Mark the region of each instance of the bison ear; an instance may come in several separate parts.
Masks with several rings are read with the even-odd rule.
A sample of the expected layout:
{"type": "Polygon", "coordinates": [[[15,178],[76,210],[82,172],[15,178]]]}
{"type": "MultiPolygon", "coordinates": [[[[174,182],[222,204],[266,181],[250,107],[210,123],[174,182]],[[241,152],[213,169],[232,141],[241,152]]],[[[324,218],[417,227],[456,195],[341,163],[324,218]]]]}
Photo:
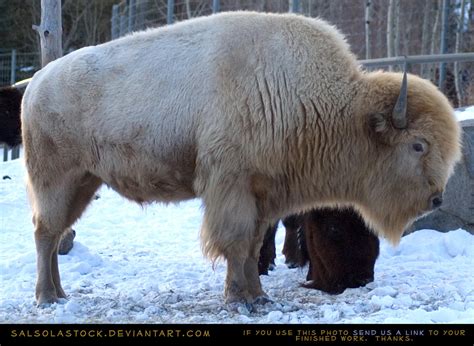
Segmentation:
{"type": "Polygon", "coordinates": [[[369,115],[368,120],[368,125],[371,136],[376,142],[380,143],[389,144],[393,142],[399,131],[394,129],[391,122],[389,114],[379,113],[374,113],[369,115]]]}
{"type": "Polygon", "coordinates": [[[382,113],[374,113],[369,116],[369,125],[371,132],[379,134],[384,133],[388,131],[390,126],[387,116],[382,113]]]}

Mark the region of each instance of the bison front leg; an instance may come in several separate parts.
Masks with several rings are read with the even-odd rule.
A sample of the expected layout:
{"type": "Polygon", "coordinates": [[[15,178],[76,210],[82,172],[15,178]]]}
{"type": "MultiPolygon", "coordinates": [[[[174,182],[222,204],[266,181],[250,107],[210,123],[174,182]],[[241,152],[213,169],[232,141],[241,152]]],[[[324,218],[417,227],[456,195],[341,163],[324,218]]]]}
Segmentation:
{"type": "Polygon", "coordinates": [[[250,291],[245,273],[245,267],[246,257],[244,256],[229,255],[227,259],[227,272],[224,293],[226,303],[251,303],[255,300],[250,291]]]}
{"type": "Polygon", "coordinates": [[[258,227],[258,230],[249,245],[248,252],[242,249],[226,256],[228,267],[225,289],[226,302],[231,303],[235,302],[256,303],[264,303],[270,300],[262,288],[259,276],[258,263],[261,246],[265,230],[261,231],[258,227]]]}
{"type": "Polygon", "coordinates": [[[250,246],[248,255],[246,259],[244,268],[245,276],[247,280],[249,290],[255,302],[264,303],[269,301],[268,297],[262,288],[259,276],[259,266],[260,250],[262,247],[263,241],[267,232],[268,225],[264,225],[258,224],[252,240],[250,246]]]}
{"type": "Polygon", "coordinates": [[[205,206],[204,222],[201,234],[204,253],[213,260],[223,256],[227,262],[227,272],[224,295],[226,303],[252,303],[264,294],[261,288],[258,272],[258,257],[264,234],[264,228],[262,233],[257,221],[257,209],[254,197],[249,190],[245,182],[234,181],[230,182],[226,178],[216,179],[219,183],[210,187],[203,195],[203,199],[205,206]]]}

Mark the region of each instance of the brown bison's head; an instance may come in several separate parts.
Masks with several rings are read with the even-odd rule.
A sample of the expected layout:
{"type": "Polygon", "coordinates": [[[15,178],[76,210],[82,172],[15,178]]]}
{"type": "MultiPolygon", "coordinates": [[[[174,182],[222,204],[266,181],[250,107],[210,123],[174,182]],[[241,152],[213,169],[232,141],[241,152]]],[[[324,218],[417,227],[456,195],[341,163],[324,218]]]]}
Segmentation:
{"type": "Polygon", "coordinates": [[[364,151],[367,156],[367,171],[361,173],[367,175],[363,178],[366,194],[358,208],[366,220],[378,231],[393,242],[397,243],[406,227],[418,217],[442,205],[442,195],[449,177],[452,173],[456,163],[460,158],[460,129],[449,101],[436,87],[429,82],[413,75],[379,72],[364,75],[365,87],[360,107],[363,111],[361,124],[368,137],[364,151]]]}

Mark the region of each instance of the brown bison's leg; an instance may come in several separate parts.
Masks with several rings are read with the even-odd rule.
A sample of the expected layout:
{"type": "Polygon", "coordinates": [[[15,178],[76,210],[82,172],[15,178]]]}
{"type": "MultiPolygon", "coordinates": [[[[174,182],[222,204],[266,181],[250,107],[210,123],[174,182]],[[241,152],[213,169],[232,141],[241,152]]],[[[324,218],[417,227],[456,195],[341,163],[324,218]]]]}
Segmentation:
{"type": "Polygon", "coordinates": [[[35,237],[37,252],[37,263],[38,275],[36,289],[36,297],[38,305],[53,303],[66,296],[61,286],[60,279],[57,254],[59,241],[62,233],[68,227],[81,215],[94,193],[101,183],[99,179],[89,174],[69,174],[57,177],[54,181],[50,180],[46,183],[39,181],[40,177],[30,175],[30,188],[33,199],[34,211],[35,237]]]}
{"type": "Polygon", "coordinates": [[[285,262],[289,268],[294,268],[304,266],[308,259],[303,238],[302,240],[299,239],[301,235],[305,236],[304,235],[301,230],[301,222],[298,216],[292,215],[282,220],[282,222],[286,229],[285,238],[284,244],[282,252],[285,256],[285,262]],[[303,240],[303,243],[300,241],[303,240]]]}
{"type": "Polygon", "coordinates": [[[258,271],[260,275],[268,275],[268,270],[273,270],[275,263],[276,254],[275,245],[275,238],[278,226],[278,222],[265,230],[265,234],[262,247],[261,246],[258,264],[258,271]]]}

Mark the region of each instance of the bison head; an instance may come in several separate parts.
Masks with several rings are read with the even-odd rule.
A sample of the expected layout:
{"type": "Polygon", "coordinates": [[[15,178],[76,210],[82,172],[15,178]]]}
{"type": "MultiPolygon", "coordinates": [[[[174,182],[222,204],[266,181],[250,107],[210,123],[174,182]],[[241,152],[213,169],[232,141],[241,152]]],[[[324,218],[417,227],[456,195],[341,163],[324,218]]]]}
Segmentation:
{"type": "Polygon", "coordinates": [[[365,195],[361,204],[357,206],[361,213],[371,226],[393,242],[397,243],[406,227],[417,218],[440,206],[442,202],[442,195],[449,177],[452,173],[456,162],[460,159],[460,128],[455,118],[453,109],[445,96],[431,83],[413,75],[405,75],[394,73],[375,72],[365,74],[363,81],[364,85],[359,109],[363,110],[360,115],[362,130],[366,132],[364,150],[362,155],[366,155],[366,170],[362,171],[365,195]]]}

